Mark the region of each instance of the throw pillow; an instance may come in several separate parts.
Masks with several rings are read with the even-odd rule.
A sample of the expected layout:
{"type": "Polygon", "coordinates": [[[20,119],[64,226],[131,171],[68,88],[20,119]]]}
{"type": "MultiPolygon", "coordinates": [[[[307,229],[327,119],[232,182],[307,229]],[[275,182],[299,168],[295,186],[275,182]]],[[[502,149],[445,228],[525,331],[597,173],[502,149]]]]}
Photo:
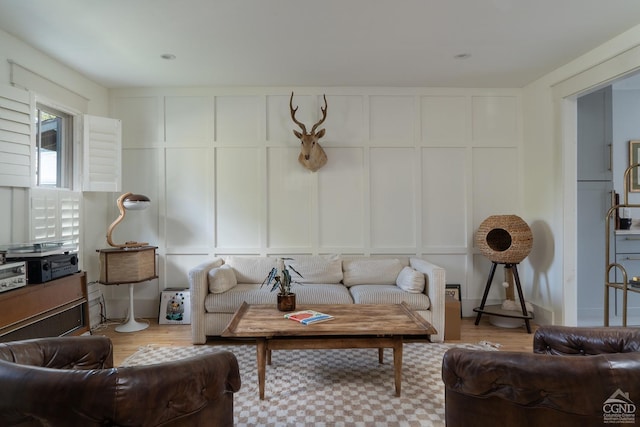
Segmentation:
{"type": "Polygon", "coordinates": [[[410,293],[423,293],[425,286],[425,277],[423,273],[419,272],[408,266],[407,266],[402,269],[397,278],[396,285],[403,290],[410,293]]]}
{"type": "Polygon", "coordinates": [[[223,293],[236,286],[237,282],[235,274],[231,266],[225,264],[218,268],[211,269],[209,275],[209,291],[212,293],[223,293]]]}
{"type": "Polygon", "coordinates": [[[261,284],[269,274],[272,269],[273,268],[277,267],[277,259],[274,257],[252,256],[230,256],[225,258],[225,263],[232,267],[236,276],[238,283],[247,284],[261,284]]]}
{"type": "Polygon", "coordinates": [[[325,256],[295,256],[293,259],[284,261],[286,265],[291,267],[303,277],[299,277],[295,272],[290,271],[293,281],[304,284],[339,284],[343,277],[342,270],[342,260],[337,256],[323,257],[325,256]]]}
{"type": "Polygon", "coordinates": [[[368,284],[391,285],[395,284],[398,275],[404,266],[399,259],[368,259],[361,259],[343,260],[343,282],[345,286],[351,286],[361,284],[368,284]]]}

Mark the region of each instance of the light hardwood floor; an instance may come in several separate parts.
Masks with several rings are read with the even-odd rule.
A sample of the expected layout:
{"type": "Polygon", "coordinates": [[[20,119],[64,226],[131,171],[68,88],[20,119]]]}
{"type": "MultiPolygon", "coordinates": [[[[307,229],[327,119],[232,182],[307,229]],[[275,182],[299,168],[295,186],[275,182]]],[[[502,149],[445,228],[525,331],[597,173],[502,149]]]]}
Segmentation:
{"type": "MultiPolygon", "coordinates": [[[[110,322],[93,332],[94,335],[102,335],[110,337],[114,346],[114,363],[117,367],[127,357],[133,354],[141,347],[151,344],[162,346],[192,346],[190,325],[159,325],[156,319],[144,319],[140,321],[148,321],[150,325],[146,330],[130,333],[120,333],[115,331],[116,323],[110,322]]],[[[532,325],[532,334],[527,333],[524,327],[510,329],[497,327],[490,324],[486,315],[477,327],[474,323],[475,318],[462,318],[461,340],[447,340],[446,343],[464,343],[477,344],[482,341],[496,345],[500,351],[515,351],[532,352],[533,333],[536,329],[536,325],[532,325]]],[[[229,343],[229,341],[221,340],[211,340],[206,344],[229,343]]]]}

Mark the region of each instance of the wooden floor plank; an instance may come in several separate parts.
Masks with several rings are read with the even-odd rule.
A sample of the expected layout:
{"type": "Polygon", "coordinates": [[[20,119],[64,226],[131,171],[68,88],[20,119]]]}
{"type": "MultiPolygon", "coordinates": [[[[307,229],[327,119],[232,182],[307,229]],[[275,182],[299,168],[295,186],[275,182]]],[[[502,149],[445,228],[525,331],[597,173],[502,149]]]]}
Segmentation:
{"type": "MultiPolygon", "coordinates": [[[[126,333],[115,332],[115,328],[119,323],[109,323],[98,329],[93,331],[93,335],[102,335],[110,337],[114,345],[114,362],[117,367],[129,356],[136,352],[140,348],[151,344],[161,346],[191,346],[191,325],[159,325],[156,319],[142,319],[150,324],[149,328],[138,332],[126,333]]],[[[501,351],[517,351],[532,352],[533,333],[537,329],[536,325],[532,324],[532,334],[527,333],[524,326],[517,328],[502,328],[491,325],[487,319],[483,318],[478,326],[474,324],[475,318],[462,318],[461,335],[460,340],[447,340],[448,343],[465,343],[476,344],[484,342],[494,345],[501,351]]],[[[231,341],[223,339],[217,339],[211,343],[237,343],[237,341],[231,341]]]]}

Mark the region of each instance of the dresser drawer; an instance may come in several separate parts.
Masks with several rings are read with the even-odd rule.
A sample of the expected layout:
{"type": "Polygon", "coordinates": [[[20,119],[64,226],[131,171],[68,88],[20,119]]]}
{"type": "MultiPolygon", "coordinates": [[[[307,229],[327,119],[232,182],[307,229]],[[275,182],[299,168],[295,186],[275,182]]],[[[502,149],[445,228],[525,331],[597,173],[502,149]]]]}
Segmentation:
{"type": "Polygon", "coordinates": [[[615,242],[615,251],[617,254],[626,253],[636,253],[640,254],[640,234],[624,234],[622,235],[616,235],[615,242]]]}

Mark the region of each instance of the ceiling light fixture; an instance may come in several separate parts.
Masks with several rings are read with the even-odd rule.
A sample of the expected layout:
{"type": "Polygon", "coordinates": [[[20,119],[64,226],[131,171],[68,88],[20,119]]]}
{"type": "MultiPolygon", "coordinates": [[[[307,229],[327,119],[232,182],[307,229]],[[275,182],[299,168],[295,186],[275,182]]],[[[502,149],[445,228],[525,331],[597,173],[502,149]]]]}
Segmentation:
{"type": "Polygon", "coordinates": [[[168,53],[166,53],[161,55],[161,58],[167,60],[174,60],[176,59],[176,55],[168,53]]]}

